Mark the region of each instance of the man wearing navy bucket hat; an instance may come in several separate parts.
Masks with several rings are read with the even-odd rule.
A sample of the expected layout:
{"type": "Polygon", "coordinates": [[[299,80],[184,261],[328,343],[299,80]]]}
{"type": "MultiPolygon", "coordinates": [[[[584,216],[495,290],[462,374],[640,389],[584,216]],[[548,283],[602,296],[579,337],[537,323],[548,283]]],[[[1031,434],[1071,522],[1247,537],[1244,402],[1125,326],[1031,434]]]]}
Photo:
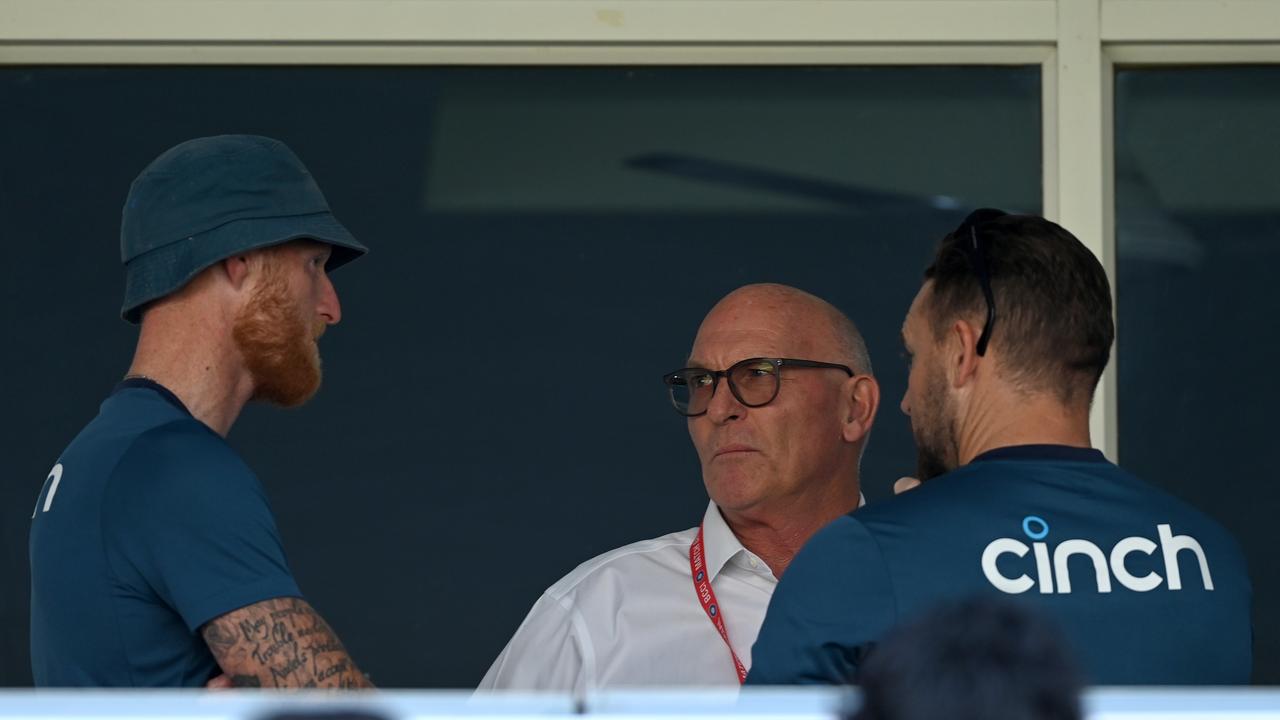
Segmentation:
{"type": "Polygon", "coordinates": [[[262,484],[224,439],[247,401],[262,400],[285,406],[302,404],[318,390],[321,375],[317,339],[341,317],[339,301],[327,273],[367,252],[336,219],[309,171],[285,144],[266,137],[228,135],[189,140],[161,154],[133,181],[123,213],[121,248],[126,277],[123,319],[141,326],[133,363],[96,416],[61,454],[40,491],[31,524],[31,648],[34,682],[40,686],[203,686],[209,683],[256,687],[369,687],[331,628],[303,598],[292,576],[262,484]]]}

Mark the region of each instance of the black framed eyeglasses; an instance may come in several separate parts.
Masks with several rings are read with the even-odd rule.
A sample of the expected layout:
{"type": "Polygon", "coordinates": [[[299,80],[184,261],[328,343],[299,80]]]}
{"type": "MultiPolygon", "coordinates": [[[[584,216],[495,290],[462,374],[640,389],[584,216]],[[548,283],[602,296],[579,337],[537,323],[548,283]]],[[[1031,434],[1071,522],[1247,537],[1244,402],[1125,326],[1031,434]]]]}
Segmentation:
{"type": "Polygon", "coordinates": [[[856,373],[846,365],[799,359],[779,358],[750,358],[741,361],[724,370],[712,370],[704,368],[685,368],[663,375],[663,382],[667,385],[671,401],[677,412],[688,417],[695,417],[706,413],[715,392],[720,376],[725,378],[734,397],[746,407],[761,407],[773,401],[779,394],[781,367],[840,369],[852,378],[856,373]]]}
{"type": "Polygon", "coordinates": [[[975,348],[977,355],[984,356],[989,343],[996,318],[994,297],[991,282],[986,246],[979,231],[979,226],[1009,214],[1001,210],[990,208],[980,208],[969,214],[951,235],[963,251],[980,283],[987,306],[987,317],[975,348]]]}

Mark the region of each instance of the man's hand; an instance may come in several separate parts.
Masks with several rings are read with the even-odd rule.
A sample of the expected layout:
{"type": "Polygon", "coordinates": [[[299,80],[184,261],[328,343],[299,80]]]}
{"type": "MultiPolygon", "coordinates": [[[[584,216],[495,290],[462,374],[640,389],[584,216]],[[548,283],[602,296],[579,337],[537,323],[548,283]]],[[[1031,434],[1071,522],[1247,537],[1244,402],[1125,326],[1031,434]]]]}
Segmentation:
{"type": "Polygon", "coordinates": [[[299,598],[279,598],[260,602],[223,615],[205,624],[202,629],[202,635],[225,675],[213,678],[207,685],[208,689],[239,688],[368,688],[373,686],[360,672],[332,630],[307,602],[299,598]]]}
{"type": "Polygon", "coordinates": [[[895,495],[901,494],[917,487],[921,485],[921,481],[913,477],[905,476],[896,480],[893,487],[895,495]]]}

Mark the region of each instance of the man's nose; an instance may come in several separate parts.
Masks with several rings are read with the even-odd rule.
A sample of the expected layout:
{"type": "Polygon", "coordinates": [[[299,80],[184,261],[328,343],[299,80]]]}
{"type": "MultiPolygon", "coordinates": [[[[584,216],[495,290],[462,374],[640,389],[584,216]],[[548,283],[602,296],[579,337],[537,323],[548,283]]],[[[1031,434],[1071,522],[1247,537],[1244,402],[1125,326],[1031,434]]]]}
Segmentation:
{"type": "Polygon", "coordinates": [[[910,405],[908,400],[909,396],[905,390],[903,396],[900,402],[900,408],[902,412],[908,416],[912,415],[911,414],[910,409],[910,405]]]}
{"type": "Polygon", "coordinates": [[[745,406],[740,402],[732,392],[727,377],[717,377],[715,386],[707,410],[707,416],[713,423],[720,424],[739,418],[745,410],[745,406]]]}
{"type": "Polygon", "coordinates": [[[323,277],[317,309],[318,314],[323,318],[325,323],[329,325],[334,325],[341,321],[341,308],[335,287],[326,273],[323,277]]]}

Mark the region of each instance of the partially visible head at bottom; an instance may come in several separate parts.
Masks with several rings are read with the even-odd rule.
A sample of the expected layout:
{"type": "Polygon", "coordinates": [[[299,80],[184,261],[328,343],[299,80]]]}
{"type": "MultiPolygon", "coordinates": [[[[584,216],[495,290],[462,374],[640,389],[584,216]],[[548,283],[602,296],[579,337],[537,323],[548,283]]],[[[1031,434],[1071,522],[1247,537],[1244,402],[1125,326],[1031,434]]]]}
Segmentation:
{"type": "Polygon", "coordinates": [[[1080,720],[1081,676],[1062,633],[1053,622],[1026,605],[986,596],[947,603],[890,632],[865,660],[857,678],[862,690],[862,704],[854,720],[993,720],[1080,720]]]}

